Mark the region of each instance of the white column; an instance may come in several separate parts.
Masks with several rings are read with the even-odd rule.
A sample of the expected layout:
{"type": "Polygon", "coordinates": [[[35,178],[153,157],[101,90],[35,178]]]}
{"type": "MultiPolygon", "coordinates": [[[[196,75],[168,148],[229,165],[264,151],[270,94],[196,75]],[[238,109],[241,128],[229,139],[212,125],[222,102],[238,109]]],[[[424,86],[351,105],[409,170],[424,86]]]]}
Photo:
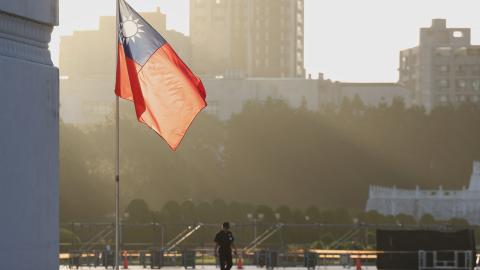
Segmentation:
{"type": "Polygon", "coordinates": [[[0,5],[0,90],[1,94],[0,117],[0,211],[1,215],[0,228],[0,269],[13,270],[58,270],[58,201],[58,70],[52,65],[48,45],[53,27],[57,22],[57,2],[53,0],[25,0],[19,1],[1,0],[0,5]]]}

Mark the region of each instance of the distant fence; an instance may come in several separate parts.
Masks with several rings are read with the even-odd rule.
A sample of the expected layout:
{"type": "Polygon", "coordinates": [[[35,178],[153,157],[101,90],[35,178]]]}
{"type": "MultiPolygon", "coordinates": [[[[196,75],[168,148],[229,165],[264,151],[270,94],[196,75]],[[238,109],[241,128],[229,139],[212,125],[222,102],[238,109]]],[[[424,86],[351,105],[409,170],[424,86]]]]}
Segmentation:
{"type": "MultiPolygon", "coordinates": [[[[406,251],[387,252],[368,250],[313,250],[284,252],[272,250],[258,250],[248,254],[241,254],[242,265],[248,265],[267,268],[304,267],[309,269],[319,266],[341,266],[345,267],[358,266],[371,266],[376,265],[378,256],[403,255],[419,255],[419,269],[429,270],[450,269],[462,270],[473,269],[472,264],[480,259],[479,255],[475,256],[471,251],[420,251],[416,252],[406,251]]],[[[194,268],[200,265],[217,265],[218,261],[211,250],[200,249],[198,250],[190,250],[166,252],[159,250],[133,250],[121,253],[121,261],[127,260],[129,265],[135,265],[147,268],[177,267],[194,268]]],[[[74,252],[60,254],[61,265],[72,267],[113,267],[113,254],[107,255],[100,252],[86,253],[74,252]]],[[[238,256],[234,262],[238,264],[238,256]]]]}

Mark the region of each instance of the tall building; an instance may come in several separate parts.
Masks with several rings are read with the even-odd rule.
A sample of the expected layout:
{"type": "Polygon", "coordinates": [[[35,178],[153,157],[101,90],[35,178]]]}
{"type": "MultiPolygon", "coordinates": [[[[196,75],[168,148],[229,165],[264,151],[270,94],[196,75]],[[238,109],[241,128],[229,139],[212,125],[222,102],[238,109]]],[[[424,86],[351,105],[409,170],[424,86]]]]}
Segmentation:
{"type": "Polygon", "coordinates": [[[58,0],[24,0],[20,1],[0,1],[0,79],[3,103],[0,107],[0,124],[2,128],[0,135],[0,212],[2,216],[0,224],[0,268],[24,270],[30,269],[45,270],[59,269],[58,249],[59,245],[59,199],[58,184],[59,159],[58,78],[58,69],[53,65],[48,48],[54,26],[58,24],[58,0]]]}
{"type": "MultiPolygon", "coordinates": [[[[106,117],[112,113],[114,101],[113,91],[115,80],[116,57],[115,20],[114,16],[100,17],[99,29],[91,30],[75,31],[72,35],[60,37],[60,65],[61,79],[60,84],[61,116],[63,121],[78,124],[103,122],[106,117]]],[[[152,12],[142,12],[141,15],[171,44],[182,59],[189,65],[190,59],[190,40],[188,36],[173,30],[166,30],[166,15],[158,9],[152,12]]]]}
{"type": "Polygon", "coordinates": [[[190,0],[190,30],[192,46],[192,57],[193,69],[201,75],[212,75],[237,74],[248,77],[305,77],[304,58],[304,0],[190,0]]]}
{"type": "MultiPolygon", "coordinates": [[[[111,16],[100,17],[99,30],[90,30],[76,31],[70,36],[62,36],[60,42],[60,69],[62,77],[90,79],[97,77],[104,76],[113,77],[115,68],[116,55],[115,57],[116,40],[114,32],[116,28],[115,23],[115,17],[111,16]]],[[[161,12],[158,8],[155,12],[144,12],[140,14],[158,31],[164,36],[166,32],[166,15],[161,12]]]]}
{"type": "Polygon", "coordinates": [[[456,104],[467,101],[480,102],[480,45],[471,45],[470,28],[447,28],[445,19],[433,19],[431,28],[421,28],[420,33],[420,44],[416,47],[400,51],[399,83],[410,89],[409,100],[413,105],[423,105],[427,110],[431,110],[434,106],[445,104],[456,104]]]}

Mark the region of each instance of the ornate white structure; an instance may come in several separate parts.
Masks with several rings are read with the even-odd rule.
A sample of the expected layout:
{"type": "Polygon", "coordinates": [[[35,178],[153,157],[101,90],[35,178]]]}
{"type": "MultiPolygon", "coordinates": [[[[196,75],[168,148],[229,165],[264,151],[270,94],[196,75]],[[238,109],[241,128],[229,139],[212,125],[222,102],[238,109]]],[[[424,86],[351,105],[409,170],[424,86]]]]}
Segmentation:
{"type": "Polygon", "coordinates": [[[417,186],[416,190],[399,189],[395,187],[391,188],[376,186],[371,186],[369,192],[369,197],[366,207],[366,211],[374,210],[384,215],[396,215],[402,213],[414,216],[415,218],[419,219],[425,214],[429,214],[440,220],[446,220],[452,218],[462,218],[468,220],[470,224],[480,224],[480,162],[476,160],[473,164],[473,170],[468,189],[456,190],[444,190],[440,187],[435,190],[422,190],[417,186]]]}
{"type": "Polygon", "coordinates": [[[0,269],[31,270],[58,270],[58,113],[58,71],[52,64],[48,47],[53,26],[58,23],[58,0],[0,0],[0,88],[2,104],[0,108],[0,212],[1,216],[0,227],[0,269]]]}

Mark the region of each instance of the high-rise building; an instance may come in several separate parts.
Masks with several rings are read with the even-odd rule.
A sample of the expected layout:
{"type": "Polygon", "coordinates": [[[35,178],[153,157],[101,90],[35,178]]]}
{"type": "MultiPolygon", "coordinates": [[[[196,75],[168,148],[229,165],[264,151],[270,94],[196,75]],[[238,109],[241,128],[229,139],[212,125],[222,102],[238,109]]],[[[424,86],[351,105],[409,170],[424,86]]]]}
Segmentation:
{"type": "Polygon", "coordinates": [[[409,99],[412,105],[423,105],[428,111],[437,105],[448,104],[457,104],[468,101],[476,103],[480,101],[480,45],[471,45],[470,28],[446,28],[446,19],[434,19],[430,28],[421,28],[420,33],[420,44],[416,47],[400,51],[399,83],[403,85],[410,90],[409,99]]]}
{"type": "MultiPolygon", "coordinates": [[[[60,112],[64,122],[73,122],[78,124],[104,121],[106,116],[110,115],[113,110],[114,99],[113,90],[115,81],[116,59],[115,17],[111,16],[101,17],[98,30],[75,31],[72,35],[61,37],[60,44],[60,91],[61,107],[60,112]]],[[[190,38],[181,33],[173,30],[166,30],[166,15],[158,9],[152,12],[142,12],[141,15],[170,43],[181,58],[188,64],[190,63],[190,38]]]]}
{"type": "Polygon", "coordinates": [[[213,75],[238,74],[250,77],[305,77],[304,58],[304,0],[190,0],[190,30],[192,46],[192,62],[194,70],[203,75],[213,75]]]}
{"type": "MultiPolygon", "coordinates": [[[[74,78],[91,79],[97,77],[106,76],[113,77],[115,69],[116,56],[115,55],[116,41],[114,32],[116,28],[115,23],[115,17],[111,16],[100,17],[99,30],[90,30],[76,31],[70,36],[62,36],[60,42],[60,75],[64,77],[74,78]]],[[[141,14],[156,30],[165,35],[166,31],[166,15],[161,12],[158,8],[155,12],[142,12],[141,14]]]]}

